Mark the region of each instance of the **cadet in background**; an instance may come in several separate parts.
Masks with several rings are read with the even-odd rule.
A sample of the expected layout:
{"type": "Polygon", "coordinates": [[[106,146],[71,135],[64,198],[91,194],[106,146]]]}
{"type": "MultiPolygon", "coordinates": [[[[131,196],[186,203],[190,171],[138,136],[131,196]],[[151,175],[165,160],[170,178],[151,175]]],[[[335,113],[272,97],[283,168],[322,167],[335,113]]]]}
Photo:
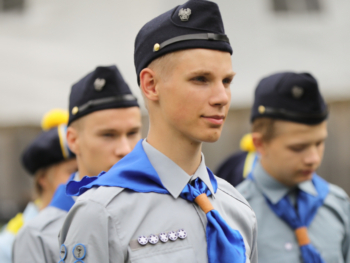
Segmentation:
{"type": "Polygon", "coordinates": [[[43,117],[42,124],[43,131],[24,151],[22,155],[22,166],[34,177],[35,195],[35,201],[28,204],[23,212],[18,214],[4,226],[0,234],[0,263],[8,263],[12,262],[12,247],[16,236],[22,227],[35,217],[36,217],[40,210],[44,209],[51,201],[57,187],[62,183],[66,182],[72,172],[77,171],[77,164],[73,154],[68,150],[65,137],[66,125],[68,121],[68,114],[67,110],[55,109],[49,112],[43,117]]]}
{"type": "Polygon", "coordinates": [[[138,142],[133,151],[116,164],[107,172],[93,178],[85,178],[78,182],[70,182],[67,186],[67,193],[74,195],[81,195],[69,212],[60,234],[61,259],[70,262],[169,262],[209,262],[234,263],[257,262],[255,215],[246,201],[229,183],[217,177],[206,167],[204,156],[201,152],[202,142],[214,142],[219,139],[230,104],[230,84],[234,76],[231,59],[232,49],[228,38],[225,34],[221,15],[217,4],[207,1],[192,1],[174,8],[145,24],[136,36],[134,58],[137,77],[149,114],[150,126],[147,138],[138,142]]]}
{"type": "MultiPolygon", "coordinates": [[[[70,181],[78,181],[85,176],[95,176],[103,171],[107,171],[117,162],[130,152],[141,137],[141,113],[136,99],[122,77],[116,66],[98,67],[72,86],[69,102],[69,119],[67,133],[67,141],[70,149],[76,154],[79,171],[71,175],[70,181]]],[[[31,262],[56,263],[60,261],[60,254],[58,240],[59,231],[69,210],[76,201],[70,196],[65,193],[66,183],[58,188],[50,205],[39,214],[36,218],[26,225],[17,238],[14,248],[14,262],[22,263],[31,262]]],[[[83,222],[84,227],[90,227],[83,222]]]]}
{"type": "Polygon", "coordinates": [[[254,103],[251,116],[253,141],[256,149],[259,154],[259,159],[248,179],[242,182],[237,188],[249,202],[256,214],[259,228],[258,242],[259,258],[259,263],[293,262],[316,263],[329,262],[350,263],[350,205],[348,196],[340,187],[330,184],[315,173],[322,161],[327,133],[327,122],[328,110],[320,92],[315,78],[309,73],[282,72],[267,77],[261,80],[256,89],[254,103]]]}
{"type": "Polygon", "coordinates": [[[240,142],[240,147],[241,151],[236,152],[227,158],[223,163],[219,165],[216,175],[232,184],[233,186],[237,186],[240,183],[247,178],[248,175],[251,171],[256,162],[258,157],[253,143],[251,133],[250,133],[243,136],[240,142]]]}

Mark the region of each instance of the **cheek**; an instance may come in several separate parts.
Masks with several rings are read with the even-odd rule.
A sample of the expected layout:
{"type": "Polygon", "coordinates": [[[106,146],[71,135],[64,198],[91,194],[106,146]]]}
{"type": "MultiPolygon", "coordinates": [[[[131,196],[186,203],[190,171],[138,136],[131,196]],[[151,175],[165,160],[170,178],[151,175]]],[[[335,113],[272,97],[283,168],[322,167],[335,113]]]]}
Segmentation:
{"type": "Polygon", "coordinates": [[[202,108],[204,104],[204,94],[197,90],[192,90],[189,88],[187,92],[176,92],[169,95],[167,99],[167,103],[165,111],[167,115],[167,119],[173,120],[177,125],[181,126],[193,124],[196,118],[202,114],[202,108]]]}

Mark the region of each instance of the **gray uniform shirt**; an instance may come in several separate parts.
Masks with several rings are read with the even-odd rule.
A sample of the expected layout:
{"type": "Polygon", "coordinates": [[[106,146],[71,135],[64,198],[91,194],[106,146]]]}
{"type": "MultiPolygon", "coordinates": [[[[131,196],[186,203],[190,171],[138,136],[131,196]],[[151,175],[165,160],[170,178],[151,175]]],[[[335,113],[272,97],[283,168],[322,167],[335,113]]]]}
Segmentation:
{"type": "MultiPolygon", "coordinates": [[[[194,262],[203,263],[208,262],[207,253],[206,231],[207,219],[203,211],[196,204],[178,197],[187,183],[195,178],[200,177],[213,193],[213,190],[205,164],[203,155],[202,161],[195,174],[191,177],[172,161],[150,145],[144,139],[143,147],[151,163],[157,172],[164,186],[171,194],[139,193],[116,187],[101,187],[91,189],[78,198],[75,204],[69,212],[60,234],[60,244],[66,245],[67,255],[66,262],[73,262],[77,260],[73,254],[74,248],[78,243],[84,245],[86,254],[82,259],[85,263],[100,262],[105,263],[109,262],[120,263],[128,262],[137,263],[160,262],[165,263],[186,262],[190,263],[194,262]],[[184,229],[187,233],[187,238],[164,243],[160,241],[156,245],[149,244],[142,246],[137,243],[138,236],[147,236],[184,229]]],[[[247,262],[257,263],[257,252],[256,248],[257,228],[255,215],[246,201],[232,186],[220,178],[216,178],[218,182],[218,191],[209,198],[214,207],[231,227],[239,231],[243,237],[246,249],[247,262]]]]}
{"type": "MultiPolygon", "coordinates": [[[[15,240],[13,248],[13,263],[34,263],[57,263],[59,260],[59,250],[57,249],[59,245],[58,240],[58,235],[67,214],[67,212],[55,207],[49,206],[44,209],[32,220],[21,229],[15,240]]],[[[74,180],[78,181],[80,176],[76,172],[74,180]]]]}
{"type": "Polygon", "coordinates": [[[13,249],[13,262],[16,263],[57,263],[59,260],[58,240],[57,240],[59,231],[67,214],[66,211],[51,206],[42,210],[35,219],[31,221],[22,228],[16,237],[13,249]]]}
{"type": "MultiPolygon", "coordinates": [[[[276,203],[287,194],[293,203],[295,203],[295,192],[281,184],[269,175],[268,175],[259,162],[255,168],[253,173],[254,181],[248,179],[242,182],[237,188],[248,201],[255,212],[257,217],[259,229],[258,243],[259,259],[259,263],[278,263],[282,262],[291,263],[303,262],[296,238],[292,229],[272,211],[266,202],[264,195],[273,203],[276,203]]],[[[321,254],[326,263],[350,263],[350,226],[349,222],[350,218],[350,205],[348,196],[342,189],[334,185],[330,184],[330,191],[323,204],[319,209],[315,217],[308,228],[308,233],[312,244],[321,254]]],[[[317,195],[317,191],[311,181],[307,181],[298,185],[299,189],[312,195],[317,195]]]]}

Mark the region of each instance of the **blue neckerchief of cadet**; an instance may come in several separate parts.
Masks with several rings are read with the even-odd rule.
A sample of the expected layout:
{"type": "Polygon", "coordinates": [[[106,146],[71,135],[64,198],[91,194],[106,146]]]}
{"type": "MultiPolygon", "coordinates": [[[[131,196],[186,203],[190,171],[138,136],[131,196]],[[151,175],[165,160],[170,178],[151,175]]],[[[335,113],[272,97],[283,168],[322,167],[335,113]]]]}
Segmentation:
{"type": "MultiPolygon", "coordinates": [[[[70,181],[67,185],[67,194],[75,196],[80,195],[89,189],[95,187],[104,186],[125,188],[136,192],[140,192],[144,193],[151,192],[162,194],[170,194],[163,185],[157,173],[151,164],[142,146],[142,140],[140,140],[132,152],[127,155],[116,164],[106,173],[103,172],[96,177],[84,177],[80,182],[70,181]]],[[[239,231],[232,229],[224,220],[216,210],[212,210],[206,214],[208,221],[206,229],[207,249],[209,263],[242,263],[246,262],[245,245],[242,237],[239,231]]],[[[203,181],[198,178],[191,184],[187,184],[180,195],[180,197],[192,202],[199,195],[204,193],[208,196],[212,195],[210,191],[203,181]]],[[[218,187],[217,182],[212,172],[207,167],[207,169],[215,194],[218,187]]]]}
{"type": "MultiPolygon", "coordinates": [[[[74,199],[66,194],[66,184],[61,184],[56,190],[52,200],[49,206],[55,207],[57,208],[68,212],[75,202],[74,199]]],[[[73,180],[74,180],[75,174],[76,173],[73,173],[68,181],[69,182],[73,180]]]]}
{"type": "MultiPolygon", "coordinates": [[[[266,201],[273,212],[290,226],[295,232],[299,245],[302,257],[305,263],[325,263],[320,254],[312,244],[311,244],[307,234],[307,229],[316,215],[318,210],[323,204],[325,199],[329,192],[329,184],[323,179],[316,174],[314,174],[312,178],[312,182],[317,192],[317,196],[314,196],[299,189],[297,196],[297,212],[291,203],[287,194],[285,196],[275,204],[274,204],[265,196],[266,201]]],[[[248,178],[253,181],[254,179],[252,172],[251,172],[248,178]]]]}

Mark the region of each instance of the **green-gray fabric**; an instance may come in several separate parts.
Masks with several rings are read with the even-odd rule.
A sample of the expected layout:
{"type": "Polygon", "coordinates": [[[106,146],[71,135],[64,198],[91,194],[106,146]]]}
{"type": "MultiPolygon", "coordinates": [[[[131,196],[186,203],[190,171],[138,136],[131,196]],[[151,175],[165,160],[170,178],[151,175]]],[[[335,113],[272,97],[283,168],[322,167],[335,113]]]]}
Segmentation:
{"type": "MultiPolygon", "coordinates": [[[[259,263],[270,263],[285,262],[302,263],[301,254],[293,230],[271,210],[266,201],[264,195],[267,196],[272,203],[276,203],[287,194],[293,202],[293,190],[283,185],[270,176],[258,162],[253,172],[254,180],[245,180],[236,188],[248,201],[256,214],[258,222],[259,230],[258,241],[259,263]]],[[[321,254],[325,262],[350,263],[350,203],[347,194],[340,188],[334,185],[330,184],[330,193],[326,198],[323,206],[319,209],[308,230],[309,235],[311,242],[321,254]]],[[[302,190],[313,195],[317,194],[315,189],[310,180],[297,185],[302,190]]]]}
{"type": "MultiPolygon", "coordinates": [[[[205,231],[207,222],[206,216],[202,210],[195,204],[178,197],[181,191],[189,181],[199,177],[204,181],[208,176],[203,157],[201,164],[194,175],[190,177],[173,162],[150,145],[144,140],[143,147],[152,164],[159,175],[164,186],[172,195],[166,195],[151,193],[138,193],[116,187],[102,187],[91,189],[78,198],[76,203],[70,211],[62,228],[60,236],[60,244],[66,244],[68,253],[66,262],[73,262],[73,256],[70,252],[78,242],[86,245],[87,253],[84,262],[109,262],[118,263],[131,262],[135,263],[162,262],[172,263],[179,262],[194,262],[203,263],[208,262],[205,231]],[[138,245],[137,238],[142,235],[147,236],[164,232],[175,231],[182,228],[189,234],[185,240],[169,241],[165,243],[159,242],[155,245],[148,244],[144,246],[138,245]]],[[[220,178],[216,178],[218,182],[218,190],[214,197],[208,197],[213,205],[232,228],[239,230],[244,239],[246,247],[247,263],[257,263],[256,242],[256,219],[254,213],[241,195],[230,185],[220,178]]]]}

